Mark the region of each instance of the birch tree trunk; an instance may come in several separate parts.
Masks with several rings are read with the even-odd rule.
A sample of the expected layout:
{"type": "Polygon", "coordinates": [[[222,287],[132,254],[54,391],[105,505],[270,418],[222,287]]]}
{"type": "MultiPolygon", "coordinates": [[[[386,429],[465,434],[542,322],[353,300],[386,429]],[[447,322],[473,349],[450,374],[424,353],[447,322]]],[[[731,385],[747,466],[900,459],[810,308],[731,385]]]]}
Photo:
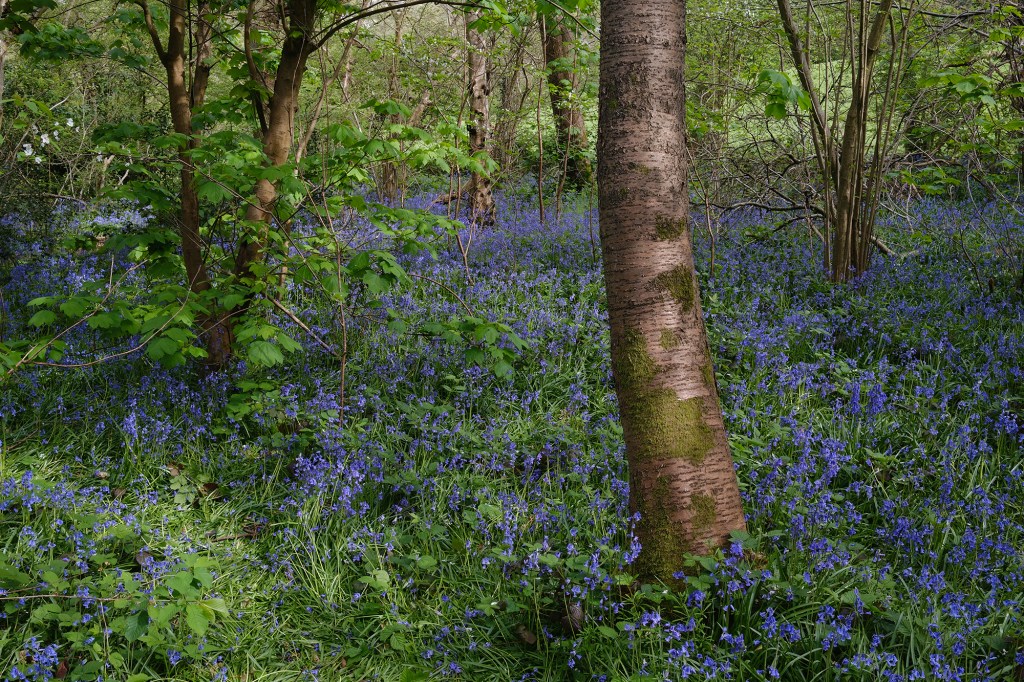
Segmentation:
{"type": "Polygon", "coordinates": [[[641,519],[636,530],[642,545],[638,568],[643,577],[671,582],[683,566],[684,552],[705,553],[728,542],[731,531],[746,528],[736,474],[728,446],[702,314],[688,221],[684,77],[685,37],[685,2],[681,0],[605,0],[601,6],[602,31],[598,157],[600,227],[607,290],[613,367],[630,474],[630,507],[641,519]]]}

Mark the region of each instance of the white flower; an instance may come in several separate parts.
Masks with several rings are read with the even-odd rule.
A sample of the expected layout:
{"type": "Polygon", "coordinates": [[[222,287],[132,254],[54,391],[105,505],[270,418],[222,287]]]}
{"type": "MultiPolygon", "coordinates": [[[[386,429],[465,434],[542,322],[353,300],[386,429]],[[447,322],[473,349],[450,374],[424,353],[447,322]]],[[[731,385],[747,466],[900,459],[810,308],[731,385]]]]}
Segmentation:
{"type": "Polygon", "coordinates": [[[23,150],[25,154],[26,155],[31,156],[34,152],[33,148],[31,144],[24,144],[23,146],[23,150]]]}
{"type": "Polygon", "coordinates": [[[74,119],[69,117],[66,121],[66,126],[70,128],[74,126],[74,119]]]}
{"type": "Polygon", "coordinates": [[[41,145],[45,147],[47,145],[50,143],[50,139],[48,134],[44,133],[40,136],[40,141],[41,145]]]}
{"type": "Polygon", "coordinates": [[[97,163],[101,163],[105,160],[102,154],[97,154],[95,160],[97,163]]]}
{"type": "Polygon", "coordinates": [[[37,165],[42,163],[43,162],[43,158],[40,156],[36,156],[34,159],[34,161],[37,165]]]}
{"type": "Polygon", "coordinates": [[[59,130],[55,129],[52,133],[53,138],[55,141],[60,139],[59,138],[59,130]]]}

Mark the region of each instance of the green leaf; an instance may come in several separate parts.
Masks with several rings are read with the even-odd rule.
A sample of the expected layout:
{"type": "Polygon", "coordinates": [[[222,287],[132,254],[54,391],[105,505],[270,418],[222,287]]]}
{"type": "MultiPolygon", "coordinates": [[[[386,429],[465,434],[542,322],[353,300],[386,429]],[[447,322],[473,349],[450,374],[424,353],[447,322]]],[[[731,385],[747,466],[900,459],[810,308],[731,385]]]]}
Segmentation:
{"type": "Polygon", "coordinates": [[[147,612],[143,611],[127,617],[125,622],[124,635],[129,642],[134,642],[143,636],[148,632],[150,619],[147,612]]]}
{"type": "Polygon", "coordinates": [[[253,341],[248,348],[248,358],[255,364],[259,366],[268,367],[284,363],[284,357],[280,349],[274,344],[267,341],[253,341]]]}
{"type": "Polygon", "coordinates": [[[197,596],[197,590],[193,586],[194,577],[192,573],[187,571],[182,571],[166,579],[166,585],[175,591],[177,595],[187,598],[192,598],[197,596]]]}
{"type": "Polygon", "coordinates": [[[191,630],[196,634],[201,637],[205,635],[208,629],[211,619],[207,612],[205,611],[197,604],[189,603],[186,607],[186,621],[191,630]]]}
{"type": "Polygon", "coordinates": [[[82,301],[73,298],[66,301],[59,306],[60,309],[63,314],[70,318],[75,318],[80,317],[84,312],[87,306],[82,301]]]}
{"type": "Polygon", "coordinates": [[[47,310],[41,310],[36,313],[29,319],[28,324],[35,327],[41,327],[52,324],[56,321],[56,315],[54,312],[47,310]]]}
{"type": "Polygon", "coordinates": [[[213,612],[226,617],[230,615],[228,608],[224,599],[220,598],[209,598],[198,603],[213,612]]]}
{"type": "Polygon", "coordinates": [[[494,365],[493,370],[494,374],[498,377],[504,377],[513,372],[513,366],[505,360],[500,360],[494,365]]]}
{"type": "Polygon", "coordinates": [[[774,101],[767,104],[765,108],[765,115],[776,120],[782,120],[786,118],[787,112],[785,104],[777,101],[774,101]]]}
{"type": "Polygon", "coordinates": [[[147,355],[151,358],[159,361],[166,357],[177,353],[180,349],[180,345],[173,340],[165,336],[161,336],[151,341],[147,347],[147,355]]]}
{"type": "Polygon", "coordinates": [[[389,643],[392,649],[396,651],[406,651],[408,645],[405,636],[401,633],[395,633],[390,637],[389,643]]]}

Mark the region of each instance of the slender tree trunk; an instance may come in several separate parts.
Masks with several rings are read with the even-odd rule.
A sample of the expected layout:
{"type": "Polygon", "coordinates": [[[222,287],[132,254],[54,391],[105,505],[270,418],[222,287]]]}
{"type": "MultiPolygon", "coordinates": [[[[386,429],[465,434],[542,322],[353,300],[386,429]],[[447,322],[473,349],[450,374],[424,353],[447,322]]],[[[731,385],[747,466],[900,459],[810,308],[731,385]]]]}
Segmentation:
{"type": "Polygon", "coordinates": [[[873,71],[894,0],[879,0],[873,19],[869,24],[866,17],[874,4],[865,0],[860,0],[860,14],[850,42],[852,52],[849,63],[854,78],[850,106],[846,114],[842,136],[838,142],[834,139],[812,76],[811,66],[789,0],[777,0],[780,17],[801,84],[811,99],[811,130],[818,164],[826,188],[824,213],[826,221],[826,235],[832,233],[831,252],[826,258],[831,279],[837,282],[843,282],[866,271],[870,262],[870,244],[873,237],[873,210],[864,210],[865,192],[865,150],[873,71]]]}
{"type": "Polygon", "coordinates": [[[602,31],[598,157],[600,227],[607,290],[613,367],[629,466],[631,510],[642,517],[636,531],[642,545],[638,568],[642,576],[671,582],[683,566],[684,552],[705,553],[728,542],[730,532],[746,527],[735,470],[728,446],[702,315],[688,221],[684,77],[685,39],[685,3],[680,0],[605,0],[601,6],[602,31]]]}
{"type": "MultiPolygon", "coordinates": [[[[315,47],[312,37],[315,29],[316,0],[291,0],[287,5],[287,32],[273,85],[273,92],[267,110],[266,132],[263,139],[263,149],[270,167],[279,166],[289,161],[295,136],[295,116],[298,105],[298,97],[308,58],[315,47]]],[[[263,261],[269,229],[277,196],[277,186],[272,180],[262,179],[257,182],[255,190],[256,202],[246,209],[246,221],[255,226],[243,239],[236,254],[235,273],[241,277],[253,277],[252,265],[263,261]]]]}
{"type": "Polygon", "coordinates": [[[870,242],[873,236],[873,226],[869,219],[873,212],[864,210],[865,192],[865,147],[867,140],[868,112],[871,100],[871,84],[874,73],[874,67],[891,9],[894,0],[880,0],[871,24],[867,24],[867,14],[872,3],[861,0],[860,35],[854,42],[858,53],[852,56],[854,79],[850,107],[846,115],[840,154],[839,171],[836,181],[836,219],[834,230],[831,279],[836,282],[843,282],[866,271],[870,263],[870,242]]]}
{"type": "MultiPolygon", "coordinates": [[[[0,103],[3,99],[5,94],[5,71],[7,54],[9,49],[7,39],[8,37],[6,31],[0,31],[0,103]]],[[[0,0],[0,16],[2,16],[7,7],[8,0],[0,0]]],[[[3,109],[0,105],[0,124],[3,120],[3,109]]]]}
{"type": "Polygon", "coordinates": [[[513,39],[505,66],[501,71],[498,88],[500,103],[498,116],[493,128],[492,141],[492,156],[501,170],[502,177],[506,177],[517,165],[518,156],[514,151],[518,126],[522,119],[525,102],[530,92],[529,83],[524,71],[524,61],[526,54],[526,47],[531,36],[529,32],[524,31],[513,39]]]}
{"type": "MultiPolygon", "coordinates": [[[[467,55],[470,114],[468,124],[470,151],[473,155],[485,154],[488,149],[490,126],[490,113],[489,98],[491,89],[488,65],[488,46],[484,35],[470,27],[480,18],[480,12],[471,12],[466,15],[466,36],[468,47],[467,55]]],[[[471,180],[469,195],[469,206],[474,222],[491,223],[494,217],[495,204],[491,188],[491,181],[488,175],[483,173],[474,173],[471,180]]]]}
{"type": "MultiPolygon", "coordinates": [[[[201,101],[205,93],[206,81],[195,77],[190,87],[186,77],[186,52],[191,29],[189,22],[189,0],[172,0],[169,5],[170,17],[166,49],[162,44],[147,4],[140,1],[154,47],[165,70],[172,125],[176,133],[186,136],[187,141],[179,151],[180,175],[179,201],[180,205],[179,227],[184,265],[189,288],[192,293],[201,294],[211,289],[211,281],[205,263],[205,250],[200,230],[199,204],[192,167],[191,153],[196,147],[192,124],[192,106],[195,96],[201,101]]],[[[216,311],[197,319],[204,333],[209,364],[220,367],[230,358],[232,350],[232,333],[229,319],[216,311]]],[[[197,64],[203,65],[207,53],[200,48],[197,64]]],[[[199,24],[209,26],[203,19],[199,24]]]]}
{"type": "Polygon", "coordinates": [[[589,184],[592,178],[590,163],[585,155],[588,147],[586,125],[582,110],[575,100],[578,87],[578,76],[572,64],[573,58],[571,47],[573,35],[565,29],[563,22],[558,18],[541,15],[539,19],[547,76],[548,87],[559,148],[565,156],[566,179],[570,185],[579,187],[589,184]]]}
{"type": "MultiPolygon", "coordinates": [[[[1013,34],[1005,40],[1004,49],[1005,60],[1009,69],[1009,82],[1014,83],[1024,82],[1024,39],[1013,34]]],[[[1024,3],[1018,2],[1014,4],[1016,12],[1010,15],[1007,22],[1011,30],[1018,31],[1024,28],[1024,3]]],[[[1020,181],[1024,183],[1024,129],[1017,131],[1017,152],[1018,174],[1020,181]]],[[[1024,118],[1024,97],[1010,97],[1010,104],[1016,114],[1019,118],[1024,118]]]]}
{"type": "MultiPolygon", "coordinates": [[[[399,76],[400,62],[400,56],[403,39],[403,27],[405,15],[405,11],[398,11],[393,14],[395,23],[394,42],[394,51],[388,77],[389,98],[396,101],[401,99],[401,81],[399,76]]],[[[398,160],[392,160],[383,162],[381,169],[380,195],[393,202],[398,202],[402,180],[403,170],[398,160]]],[[[391,114],[386,119],[389,124],[397,124],[401,122],[401,116],[397,114],[391,114]]]]}

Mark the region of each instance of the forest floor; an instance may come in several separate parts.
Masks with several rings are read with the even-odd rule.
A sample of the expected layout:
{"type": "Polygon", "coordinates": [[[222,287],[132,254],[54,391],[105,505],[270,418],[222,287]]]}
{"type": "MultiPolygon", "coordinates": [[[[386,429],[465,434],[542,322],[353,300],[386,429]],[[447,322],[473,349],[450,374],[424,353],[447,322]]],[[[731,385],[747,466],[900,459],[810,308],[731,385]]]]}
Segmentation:
{"type": "MultiPolygon", "coordinates": [[[[233,369],[205,376],[190,366],[167,370],[136,354],[74,371],[46,368],[22,371],[0,395],[0,680],[427,680],[1024,680],[1024,304],[998,248],[1024,235],[1019,219],[1001,208],[919,202],[907,217],[885,216],[880,230],[906,258],[877,258],[872,271],[849,286],[832,286],[822,278],[818,244],[750,214],[723,221],[716,242],[714,279],[702,220],[696,220],[705,314],[750,530],[722,555],[697,562],[684,590],[637,584],[629,569],[638,549],[631,536],[621,434],[611,379],[595,213],[571,209],[540,224],[533,204],[510,196],[501,202],[499,224],[474,237],[466,266],[458,249],[403,259],[416,283],[350,319],[343,423],[339,416],[339,363],[286,319],[280,323],[307,347],[275,370],[233,369]],[[467,362],[464,345],[400,330],[456,314],[468,306],[480,318],[504,321],[527,343],[508,378],[467,362]]],[[[18,336],[35,297],[71,292],[107,272],[103,256],[27,254],[2,289],[1,334],[18,336]]],[[[333,339],[336,313],[298,289],[289,304],[314,331],[333,339]]],[[[68,335],[71,359],[99,352],[94,334],[85,327],[68,335]]]]}

